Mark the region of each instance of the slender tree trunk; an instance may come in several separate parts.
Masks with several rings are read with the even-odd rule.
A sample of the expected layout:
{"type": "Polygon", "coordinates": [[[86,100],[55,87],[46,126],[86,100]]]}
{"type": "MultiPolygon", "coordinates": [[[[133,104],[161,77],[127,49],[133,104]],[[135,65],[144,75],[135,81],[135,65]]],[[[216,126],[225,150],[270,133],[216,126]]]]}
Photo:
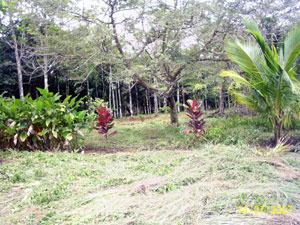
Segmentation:
{"type": "Polygon", "coordinates": [[[22,72],[21,59],[18,49],[18,45],[17,38],[15,33],[15,29],[13,28],[12,19],[11,22],[11,30],[13,38],[13,46],[15,54],[16,63],[17,67],[18,81],[19,94],[21,101],[24,101],[24,97],[23,80],[23,76],[22,72]]]}
{"type": "Polygon", "coordinates": [[[136,99],[136,108],[137,114],[140,114],[139,102],[138,97],[138,90],[137,85],[135,85],[135,89],[136,99]]]}
{"type": "MultiPolygon", "coordinates": [[[[165,109],[167,106],[167,98],[164,97],[163,102],[164,100],[163,104],[165,109]]],[[[167,110],[165,110],[164,113],[167,113],[167,110]]]]}
{"type": "Polygon", "coordinates": [[[184,85],[182,83],[182,96],[183,104],[186,104],[185,93],[184,89],[184,85]]]}
{"type": "Polygon", "coordinates": [[[180,106],[180,87],[178,83],[177,86],[177,111],[180,112],[181,111],[180,106]]]}
{"type": "Polygon", "coordinates": [[[149,104],[148,95],[148,91],[146,88],[145,92],[145,96],[146,110],[147,114],[151,114],[149,112],[149,104]]]}
{"type": "MultiPolygon", "coordinates": [[[[154,111],[155,117],[157,117],[159,112],[159,102],[158,98],[157,93],[154,92],[153,97],[154,95],[154,111]]],[[[154,81],[155,85],[158,85],[157,79],[154,77],[154,81]]]]}
{"type": "Polygon", "coordinates": [[[109,67],[109,107],[114,110],[114,106],[112,106],[112,97],[113,99],[112,92],[112,73],[111,64],[109,67]]]}
{"type": "Polygon", "coordinates": [[[88,79],[86,80],[87,86],[87,101],[88,111],[90,114],[90,98],[89,87],[89,83],[88,79]]]}
{"type": "Polygon", "coordinates": [[[114,117],[117,117],[116,111],[116,107],[115,94],[113,86],[113,83],[112,85],[112,96],[113,110],[114,117]]]}
{"type": "Polygon", "coordinates": [[[132,98],[132,93],[131,89],[132,91],[131,84],[129,84],[129,105],[130,115],[132,119],[134,115],[133,111],[132,98]]]}
{"type": "Polygon", "coordinates": [[[43,53],[44,53],[43,56],[43,63],[44,65],[43,64],[44,69],[43,67],[44,83],[44,89],[49,90],[48,79],[48,65],[49,67],[48,58],[48,42],[47,33],[47,29],[46,27],[46,32],[45,36],[46,46],[44,45],[43,38],[41,40],[42,48],[44,48],[43,53]]]}
{"type": "Polygon", "coordinates": [[[155,116],[158,116],[159,107],[158,104],[158,98],[156,93],[154,93],[154,110],[155,116]]]}
{"type": "Polygon", "coordinates": [[[157,96],[158,108],[158,112],[160,112],[161,104],[161,100],[159,96],[157,96]]]}
{"type": "Polygon", "coordinates": [[[219,94],[219,112],[220,114],[224,114],[224,81],[222,81],[221,84],[219,94]]]}
{"type": "Polygon", "coordinates": [[[170,110],[170,114],[171,124],[176,126],[180,125],[178,123],[178,116],[176,106],[175,97],[174,99],[174,94],[171,94],[171,95],[168,99],[170,110]]]}
{"type": "Polygon", "coordinates": [[[152,108],[151,99],[151,94],[149,90],[148,92],[148,102],[149,110],[149,114],[153,113],[152,112],[152,108]]]}
{"type": "Polygon", "coordinates": [[[121,97],[120,83],[118,80],[118,91],[119,105],[119,113],[121,119],[122,117],[122,104],[121,100],[122,102],[121,97]]]}

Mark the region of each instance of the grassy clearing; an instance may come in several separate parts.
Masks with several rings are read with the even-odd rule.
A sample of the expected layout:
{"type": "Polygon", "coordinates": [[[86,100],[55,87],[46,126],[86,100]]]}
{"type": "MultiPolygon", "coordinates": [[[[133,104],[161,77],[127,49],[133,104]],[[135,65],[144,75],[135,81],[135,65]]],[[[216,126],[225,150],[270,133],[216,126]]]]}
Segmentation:
{"type": "MultiPolygon", "coordinates": [[[[111,146],[106,146],[101,137],[94,133],[89,134],[85,140],[87,145],[99,148],[121,149],[123,151],[115,154],[82,154],[62,152],[53,153],[47,152],[18,152],[14,151],[0,152],[0,224],[178,224],[300,224],[300,154],[291,152],[279,157],[261,157],[254,155],[252,143],[260,138],[271,137],[271,133],[265,132],[260,135],[254,131],[261,132],[266,128],[253,125],[247,117],[247,122],[237,119],[230,119],[224,122],[227,128],[223,128],[224,119],[208,118],[207,126],[212,128],[210,140],[189,150],[177,150],[190,148],[191,139],[180,132],[184,127],[175,128],[167,127],[168,119],[167,114],[144,122],[138,121],[116,121],[116,128],[120,132],[111,139],[111,146]],[[239,214],[238,209],[239,205],[243,206],[262,205],[289,205],[293,206],[291,215],[280,215],[256,214],[247,215],[239,214]]],[[[184,119],[181,113],[181,122],[184,119]]]]}
{"type": "MultiPolygon", "coordinates": [[[[106,144],[104,138],[93,130],[91,133],[86,132],[87,136],[83,145],[94,148],[101,148],[128,151],[148,150],[183,149],[197,148],[198,147],[193,145],[192,137],[187,137],[184,133],[185,127],[184,123],[188,121],[184,113],[179,113],[179,120],[181,124],[178,128],[173,127],[169,125],[169,114],[161,114],[157,117],[151,116],[143,122],[141,120],[131,121],[127,119],[116,120],[114,130],[120,131],[117,135],[110,137],[109,144],[106,144]]],[[[265,121],[262,121],[258,118],[254,118],[249,116],[243,117],[237,115],[228,117],[214,118],[210,118],[207,113],[204,117],[206,121],[207,132],[206,136],[200,139],[201,145],[209,143],[213,144],[236,145],[240,146],[245,145],[255,145],[261,141],[270,139],[273,134],[264,124],[265,121]]]]}
{"type": "Polygon", "coordinates": [[[0,224],[154,224],[207,224],[221,222],[229,224],[244,222],[246,224],[262,224],[276,219],[282,222],[300,221],[300,158],[298,153],[290,153],[282,157],[265,158],[253,156],[249,148],[240,148],[225,146],[206,145],[197,150],[189,151],[149,151],[134,153],[121,153],[104,155],[92,154],[25,152],[7,152],[0,155],[4,161],[0,166],[1,171],[0,198],[0,224]],[[287,216],[263,215],[238,215],[238,205],[293,205],[292,214],[287,216]]]}

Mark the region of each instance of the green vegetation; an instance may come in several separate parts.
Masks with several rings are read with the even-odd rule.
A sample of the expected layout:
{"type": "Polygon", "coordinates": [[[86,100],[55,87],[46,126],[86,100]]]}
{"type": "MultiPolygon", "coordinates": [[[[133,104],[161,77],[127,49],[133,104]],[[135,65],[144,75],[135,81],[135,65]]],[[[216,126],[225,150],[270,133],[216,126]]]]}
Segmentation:
{"type": "Polygon", "coordinates": [[[22,224],[107,224],[148,225],[232,224],[300,224],[300,119],[300,23],[299,0],[264,1],[216,0],[205,1],[199,0],[104,0],[0,0],[0,118],[0,225],[22,224]],[[293,208],[289,213],[273,215],[268,210],[272,207],[293,208]],[[255,213],[254,206],[263,208],[259,214],[255,213]]]}
{"type": "Polygon", "coordinates": [[[246,104],[251,110],[255,110],[262,116],[269,119],[272,125],[274,132],[274,143],[277,144],[281,136],[283,129],[291,125],[291,118],[296,115],[299,115],[300,111],[299,99],[300,95],[300,83],[295,64],[300,52],[300,27],[290,32],[285,40],[283,45],[277,46],[273,44],[270,48],[267,42],[265,41],[256,24],[252,22],[246,21],[245,24],[247,29],[257,42],[255,43],[228,42],[226,51],[229,57],[233,62],[237,63],[246,74],[242,76],[233,71],[224,71],[221,76],[230,77],[239,83],[249,88],[247,95],[235,92],[236,101],[241,104],[246,104]]]}
{"type": "MultiPolygon", "coordinates": [[[[271,136],[272,132],[264,132],[265,127],[258,127],[257,118],[241,117],[217,118],[207,118],[208,134],[212,143],[221,135],[210,133],[214,126],[226,123],[229,127],[223,134],[233,131],[225,138],[231,142],[220,139],[219,144],[203,143],[191,150],[183,150],[191,140],[178,128],[165,128],[168,119],[166,115],[144,120],[146,122],[125,120],[115,122],[120,133],[110,139],[115,144],[104,149],[104,137],[100,137],[95,131],[86,137],[85,145],[99,147],[90,153],[87,148],[85,154],[62,152],[19,152],[10,150],[0,153],[1,165],[0,202],[5,206],[0,209],[0,224],[7,224],[162,224],[209,224],[213,223],[258,224],[271,223],[275,217],[266,214],[260,215],[243,215],[238,213],[238,206],[266,205],[293,205],[292,214],[276,217],[277,224],[282,224],[287,221],[292,223],[299,220],[296,213],[300,210],[300,158],[298,153],[287,153],[282,156],[266,157],[257,155],[253,152],[255,147],[246,143],[256,143],[258,139],[257,135],[262,134],[266,137],[271,136]],[[114,154],[102,154],[105,150],[120,151],[114,154]]],[[[180,119],[184,119],[186,115],[180,114],[180,119]]]]}
{"type": "Polygon", "coordinates": [[[71,150],[78,148],[78,143],[82,135],[80,130],[86,125],[91,117],[87,117],[87,110],[77,111],[77,110],[83,102],[83,98],[76,101],[76,97],[72,98],[69,96],[62,102],[60,102],[61,95],[50,93],[47,90],[39,89],[40,95],[42,96],[34,100],[30,96],[25,96],[24,101],[18,99],[1,97],[0,106],[0,138],[1,140],[0,147],[5,148],[16,148],[20,150],[49,150],[53,151],[67,147],[71,150]]]}

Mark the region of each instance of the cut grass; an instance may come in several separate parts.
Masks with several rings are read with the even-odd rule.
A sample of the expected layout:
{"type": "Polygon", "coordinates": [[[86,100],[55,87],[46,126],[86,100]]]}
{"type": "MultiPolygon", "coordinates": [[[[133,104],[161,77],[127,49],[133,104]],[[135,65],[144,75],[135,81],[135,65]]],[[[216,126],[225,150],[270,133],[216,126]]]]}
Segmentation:
{"type": "Polygon", "coordinates": [[[80,154],[61,152],[56,153],[30,152],[1,152],[0,157],[5,160],[0,166],[1,175],[0,194],[0,224],[141,224],[208,224],[221,222],[225,224],[262,224],[267,223],[276,217],[283,225],[285,221],[291,222],[300,222],[299,212],[300,208],[300,165],[300,158],[298,153],[289,153],[281,157],[268,158],[253,156],[250,150],[246,147],[241,148],[207,144],[197,150],[189,151],[148,151],[133,153],[121,153],[104,155],[94,154],[80,154]],[[239,215],[238,210],[238,205],[250,207],[254,205],[289,205],[293,206],[291,215],[282,216],[272,215],[239,215]]]}
{"type": "MultiPolygon", "coordinates": [[[[94,132],[87,135],[85,141],[86,148],[92,148],[96,151],[109,150],[122,151],[115,154],[83,154],[63,152],[22,152],[12,151],[0,152],[0,224],[165,224],[300,224],[300,155],[296,153],[287,153],[281,156],[267,157],[254,155],[253,146],[258,141],[270,138],[273,134],[266,131],[265,127],[253,125],[253,120],[246,118],[228,118],[207,118],[207,135],[198,146],[194,146],[190,137],[183,135],[184,125],[175,128],[168,125],[168,115],[160,115],[159,117],[148,119],[144,121],[116,120],[116,129],[120,132],[111,138],[108,147],[103,137],[94,132]],[[257,215],[253,214],[249,215],[239,214],[238,206],[249,206],[258,205],[282,205],[293,206],[291,215],[272,215],[264,213],[257,215]]],[[[187,120],[182,112],[179,118],[182,124],[187,120]]],[[[293,135],[300,135],[295,130],[293,135]]]]}

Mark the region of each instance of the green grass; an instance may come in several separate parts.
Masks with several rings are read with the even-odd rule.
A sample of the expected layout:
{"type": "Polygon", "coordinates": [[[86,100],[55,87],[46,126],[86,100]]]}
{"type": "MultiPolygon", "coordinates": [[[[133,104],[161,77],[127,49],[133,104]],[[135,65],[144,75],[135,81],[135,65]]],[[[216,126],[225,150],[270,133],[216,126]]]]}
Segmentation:
{"type": "MultiPolygon", "coordinates": [[[[124,151],[113,154],[100,154],[96,153],[86,154],[62,152],[24,152],[12,151],[0,152],[0,224],[195,224],[295,224],[300,222],[300,154],[290,152],[280,156],[267,157],[254,155],[254,142],[263,137],[270,138],[272,133],[263,131],[264,127],[254,125],[250,120],[228,118],[225,123],[228,128],[218,128],[220,133],[212,134],[209,140],[203,139],[199,146],[192,146],[190,138],[180,133],[183,127],[175,128],[168,126],[168,115],[161,115],[157,118],[143,121],[116,121],[116,128],[120,132],[110,140],[110,146],[106,146],[103,138],[93,132],[86,137],[86,145],[101,148],[120,149],[124,151]],[[250,207],[254,205],[284,205],[293,206],[291,215],[254,215],[239,214],[238,205],[250,207]],[[254,140],[256,128],[262,134],[254,140]]],[[[223,126],[225,118],[208,118],[207,127],[223,126]]],[[[185,116],[181,114],[180,118],[182,122],[185,116]]]]}

